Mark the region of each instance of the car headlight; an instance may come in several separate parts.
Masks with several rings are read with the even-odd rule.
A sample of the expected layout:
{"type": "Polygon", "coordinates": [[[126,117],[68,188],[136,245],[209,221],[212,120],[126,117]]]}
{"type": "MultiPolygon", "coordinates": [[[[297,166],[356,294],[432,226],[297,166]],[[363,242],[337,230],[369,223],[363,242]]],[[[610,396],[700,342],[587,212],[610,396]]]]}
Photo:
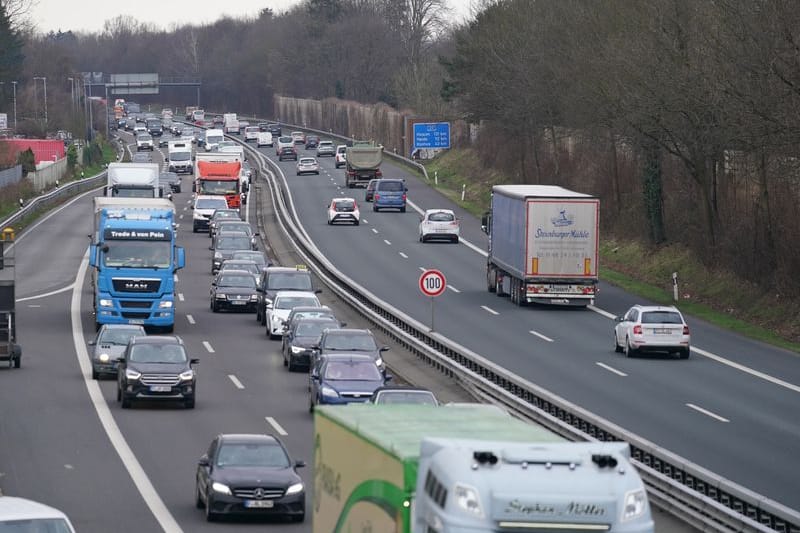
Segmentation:
{"type": "Polygon", "coordinates": [[[192,380],[194,377],[194,371],[190,369],[181,373],[179,376],[181,380],[186,381],[192,380]]]}
{"type": "Polygon", "coordinates": [[[99,303],[99,306],[104,307],[112,307],[114,302],[110,299],[100,299],[98,303],[99,303]]]}
{"type": "Polygon", "coordinates": [[[639,489],[625,493],[623,510],[621,520],[626,521],[637,518],[645,512],[646,506],[646,495],[644,490],[639,489]]]}
{"type": "Polygon", "coordinates": [[[286,495],[289,495],[299,493],[303,491],[304,487],[303,483],[296,483],[294,484],[289,486],[286,491],[286,495]]]}
{"type": "Polygon", "coordinates": [[[375,362],[378,367],[380,367],[384,366],[384,362],[381,357],[378,357],[375,362]]]}
{"type": "Polygon", "coordinates": [[[232,493],[230,489],[227,485],[218,482],[214,482],[212,485],[212,490],[224,494],[231,495],[232,493]]]}
{"type": "Polygon", "coordinates": [[[110,358],[109,354],[105,353],[101,353],[98,357],[98,360],[103,363],[107,363],[110,359],[110,358]]]}
{"type": "Polygon", "coordinates": [[[321,390],[322,395],[324,396],[333,397],[337,397],[339,396],[337,391],[332,388],[328,386],[323,386],[321,390]]]}
{"type": "Polygon", "coordinates": [[[257,294],[256,296],[255,294],[250,296],[250,301],[257,301],[257,294]]]}
{"type": "Polygon", "coordinates": [[[477,517],[483,517],[483,513],[480,502],[480,498],[477,489],[466,485],[456,484],[454,490],[455,499],[457,506],[468,513],[477,517]]]}
{"type": "Polygon", "coordinates": [[[291,346],[291,352],[294,354],[299,354],[304,352],[307,350],[303,347],[295,346],[291,346]]]}
{"type": "Polygon", "coordinates": [[[226,299],[227,297],[227,295],[223,293],[217,293],[215,296],[216,299],[226,299]]]}
{"type": "Polygon", "coordinates": [[[214,254],[214,259],[221,259],[222,257],[222,253],[218,251],[217,250],[214,254]]]}
{"type": "Polygon", "coordinates": [[[174,302],[170,300],[164,300],[166,301],[161,301],[159,304],[159,308],[163,309],[167,308],[172,308],[174,304],[174,302]]]}
{"type": "Polygon", "coordinates": [[[125,373],[126,379],[131,380],[137,380],[141,377],[141,373],[131,369],[126,369],[125,373]]]}

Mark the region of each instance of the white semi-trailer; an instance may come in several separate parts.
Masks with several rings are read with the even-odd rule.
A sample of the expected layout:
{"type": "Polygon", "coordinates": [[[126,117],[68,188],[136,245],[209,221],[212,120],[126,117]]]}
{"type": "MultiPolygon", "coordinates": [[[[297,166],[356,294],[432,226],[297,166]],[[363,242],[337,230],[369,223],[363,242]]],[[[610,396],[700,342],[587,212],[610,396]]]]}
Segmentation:
{"type": "Polygon", "coordinates": [[[491,209],[484,217],[482,227],[490,236],[486,272],[488,290],[501,296],[509,295],[513,303],[520,305],[535,303],[586,306],[594,303],[598,283],[599,229],[599,200],[592,196],[549,185],[499,185],[493,187],[491,209]]]}

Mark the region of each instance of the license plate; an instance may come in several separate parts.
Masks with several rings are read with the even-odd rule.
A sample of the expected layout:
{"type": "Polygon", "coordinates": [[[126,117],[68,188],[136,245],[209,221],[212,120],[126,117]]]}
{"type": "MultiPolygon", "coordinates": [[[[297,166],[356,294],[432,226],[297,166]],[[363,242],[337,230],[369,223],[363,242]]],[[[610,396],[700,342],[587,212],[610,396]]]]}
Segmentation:
{"type": "Polygon", "coordinates": [[[150,389],[151,392],[171,392],[171,386],[151,386],[150,389]]]}
{"type": "Polygon", "coordinates": [[[235,300],[230,302],[233,305],[245,305],[247,302],[243,300],[235,300]]]}
{"type": "Polygon", "coordinates": [[[654,329],[654,334],[664,334],[668,335],[671,334],[671,330],[669,329],[654,329]]]}
{"type": "Polygon", "coordinates": [[[274,506],[274,502],[270,500],[246,500],[243,505],[248,508],[271,508],[274,506]]]}
{"type": "Polygon", "coordinates": [[[144,324],[144,320],[142,319],[129,319],[128,322],[130,324],[142,325],[144,324]]]}

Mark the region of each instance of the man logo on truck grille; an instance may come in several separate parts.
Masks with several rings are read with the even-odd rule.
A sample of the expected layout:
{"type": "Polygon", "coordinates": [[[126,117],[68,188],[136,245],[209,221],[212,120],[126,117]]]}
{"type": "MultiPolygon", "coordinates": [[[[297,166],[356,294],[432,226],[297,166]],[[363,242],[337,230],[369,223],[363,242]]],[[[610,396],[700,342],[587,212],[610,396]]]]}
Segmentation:
{"type": "Polygon", "coordinates": [[[146,290],[148,287],[147,283],[140,280],[133,280],[125,282],[125,289],[132,290],[140,291],[142,290],[146,290]]]}

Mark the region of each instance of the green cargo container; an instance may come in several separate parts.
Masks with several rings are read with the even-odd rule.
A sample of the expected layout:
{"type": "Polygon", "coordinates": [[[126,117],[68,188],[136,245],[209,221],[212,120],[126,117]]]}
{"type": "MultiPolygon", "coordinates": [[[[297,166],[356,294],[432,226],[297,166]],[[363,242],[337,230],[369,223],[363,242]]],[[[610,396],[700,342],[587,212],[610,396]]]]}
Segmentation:
{"type": "Polygon", "coordinates": [[[566,442],[563,438],[541,427],[526,423],[487,406],[438,407],[418,405],[350,405],[346,406],[320,406],[315,409],[315,480],[313,510],[313,532],[318,533],[411,533],[411,514],[412,496],[415,491],[420,444],[424,437],[435,437],[535,443],[566,442]]]}

